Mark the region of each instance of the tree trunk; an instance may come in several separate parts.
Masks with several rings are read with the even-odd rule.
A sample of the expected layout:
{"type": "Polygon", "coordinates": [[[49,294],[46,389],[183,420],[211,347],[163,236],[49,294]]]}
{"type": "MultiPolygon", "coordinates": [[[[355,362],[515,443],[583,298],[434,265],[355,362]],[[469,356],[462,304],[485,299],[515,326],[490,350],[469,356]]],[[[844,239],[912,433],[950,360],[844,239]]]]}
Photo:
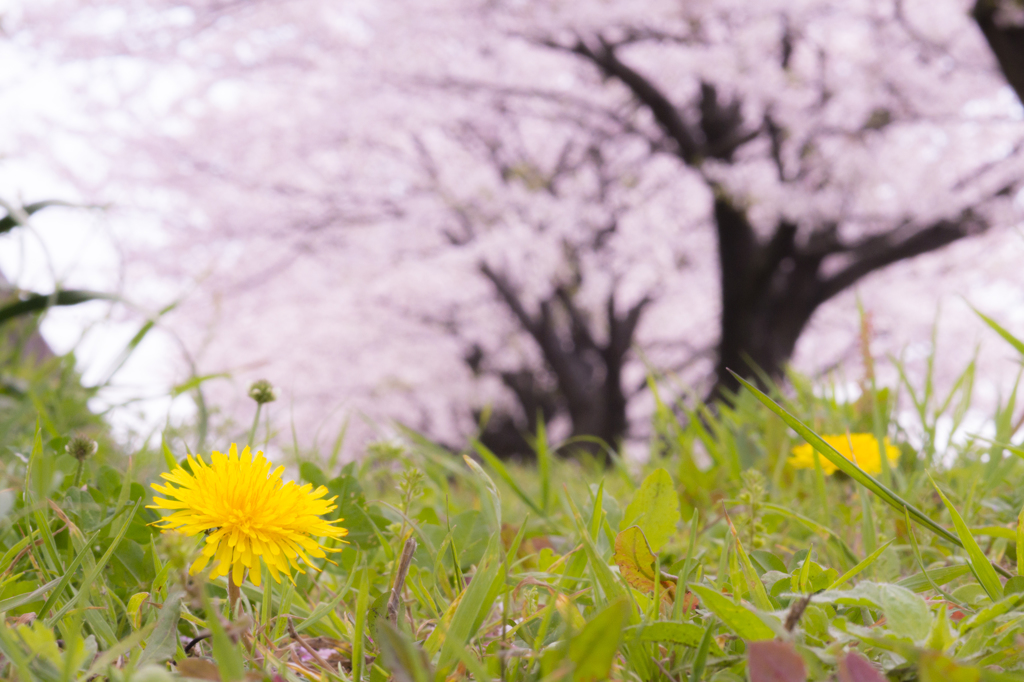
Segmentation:
{"type": "MultiPolygon", "coordinates": [[[[546,421],[556,414],[567,414],[571,422],[571,436],[586,438],[574,447],[608,463],[608,450],[616,451],[628,429],[626,410],[628,400],[622,385],[622,373],[639,321],[650,299],[644,298],[622,313],[617,310],[614,292],[606,299],[607,340],[599,341],[592,329],[593,325],[566,288],[557,287],[550,297],[541,301],[535,314],[527,310],[514,287],[506,277],[483,264],[480,271],[494,286],[498,295],[526,331],[532,336],[542,353],[546,367],[554,379],[555,389],[549,389],[528,370],[502,374],[503,381],[515,394],[524,412],[531,431],[535,433],[537,413],[546,421]]],[[[529,457],[529,451],[523,452],[521,447],[526,441],[511,415],[499,415],[491,428],[486,428],[479,439],[499,456],[529,457]]]]}
{"type": "Polygon", "coordinates": [[[1000,16],[1001,12],[1009,15],[1015,10],[1011,6],[1001,10],[1003,4],[1010,5],[1015,3],[1004,0],[978,0],[974,6],[972,14],[992,50],[1007,81],[1015,91],[1022,102],[1024,102],[1024,25],[1012,23],[1000,16]]]}
{"type": "Polygon", "coordinates": [[[718,236],[722,301],[721,328],[714,384],[708,399],[728,399],[740,386],[729,370],[746,377],[779,377],[792,354],[797,340],[817,305],[819,269],[821,258],[798,254],[795,245],[796,225],[781,222],[769,244],[760,244],[745,215],[721,193],[715,201],[714,215],[718,236]]]}
{"type": "Polygon", "coordinates": [[[923,228],[908,223],[850,244],[840,241],[834,223],[817,227],[803,246],[796,243],[797,226],[784,220],[779,222],[771,239],[762,244],[745,214],[717,187],[714,214],[718,238],[722,300],[721,329],[714,383],[707,401],[730,400],[740,385],[730,370],[745,378],[752,378],[764,389],[766,379],[780,379],[800,335],[818,306],[851,286],[867,275],[890,264],[941,248],[961,238],[984,231],[988,223],[967,210],[955,219],[938,221],[923,228]],[[821,265],[829,255],[845,259],[845,265],[829,276],[823,275],[821,265]]]}

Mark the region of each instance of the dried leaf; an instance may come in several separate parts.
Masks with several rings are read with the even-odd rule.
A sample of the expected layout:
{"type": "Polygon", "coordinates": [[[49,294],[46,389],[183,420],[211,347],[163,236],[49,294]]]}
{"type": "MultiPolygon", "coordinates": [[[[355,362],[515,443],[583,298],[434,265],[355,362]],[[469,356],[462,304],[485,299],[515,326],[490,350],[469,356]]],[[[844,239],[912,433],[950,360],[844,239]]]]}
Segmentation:
{"type": "MultiPolygon", "coordinates": [[[[616,537],[613,558],[620,569],[620,573],[629,585],[643,592],[653,592],[655,585],[655,564],[656,558],[649,545],[643,531],[637,526],[632,526],[619,533],[616,537]]],[[[674,599],[675,583],[662,579],[662,585],[665,599],[674,599]]]]}

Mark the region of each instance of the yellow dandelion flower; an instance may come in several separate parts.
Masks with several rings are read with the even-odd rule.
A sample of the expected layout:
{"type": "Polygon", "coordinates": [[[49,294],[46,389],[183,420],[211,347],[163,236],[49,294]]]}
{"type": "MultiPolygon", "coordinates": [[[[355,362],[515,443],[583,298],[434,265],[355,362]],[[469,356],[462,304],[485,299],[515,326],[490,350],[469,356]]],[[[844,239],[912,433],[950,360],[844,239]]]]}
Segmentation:
{"type": "Polygon", "coordinates": [[[187,457],[192,473],[181,467],[161,476],[177,486],[153,484],[153,489],[171,499],[155,497],[153,508],[173,511],[157,523],[165,531],[176,530],[187,535],[207,534],[201,556],[189,567],[192,574],[202,571],[212,559],[217,561],[210,577],[230,576],[235,585],[240,585],[247,569],[254,585],[261,585],[261,558],[275,581],[280,582],[281,573],[292,579],[291,567],[304,574],[298,559],[312,566],[310,557],[325,558],[327,553],[341,550],[323,547],[314,537],[341,539],[348,530],[334,525],[343,519],[328,521],[320,517],[336,509],[334,498],[324,499],[328,489],[282,481],[283,465],[271,472],[271,463],[258,451],[254,457],[248,446],[239,454],[236,444],[232,444],[227,455],[213,450],[211,467],[200,458],[187,457]]]}
{"type": "MultiPolygon", "coordinates": [[[[866,433],[854,433],[856,434],[826,435],[821,437],[848,460],[852,461],[868,474],[877,474],[881,472],[881,461],[878,442],[874,435],[866,433]]],[[[793,468],[814,468],[815,451],[810,444],[806,443],[794,448],[788,462],[793,468]]],[[[886,456],[891,465],[895,465],[900,457],[899,449],[886,437],[884,441],[886,456]]],[[[824,474],[831,475],[837,470],[837,466],[824,457],[820,457],[820,463],[824,474]]]]}

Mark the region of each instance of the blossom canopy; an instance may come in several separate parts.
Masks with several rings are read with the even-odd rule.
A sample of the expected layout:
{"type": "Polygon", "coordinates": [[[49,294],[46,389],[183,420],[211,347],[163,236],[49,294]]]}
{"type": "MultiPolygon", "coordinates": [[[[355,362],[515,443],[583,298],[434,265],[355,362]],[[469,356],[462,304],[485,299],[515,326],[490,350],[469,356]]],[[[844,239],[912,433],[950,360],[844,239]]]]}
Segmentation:
{"type": "MultiPolygon", "coordinates": [[[[847,459],[853,462],[868,474],[877,474],[881,472],[881,461],[879,443],[874,435],[866,433],[853,433],[855,434],[825,435],[821,438],[847,459]]],[[[809,443],[794,447],[788,462],[793,468],[815,468],[815,451],[809,443]]],[[[899,460],[900,450],[886,437],[883,442],[886,456],[891,465],[895,465],[899,460]]],[[[827,476],[832,474],[839,468],[826,458],[818,456],[823,471],[827,476]]]]}
{"type": "Polygon", "coordinates": [[[170,499],[155,497],[153,508],[173,511],[157,523],[165,531],[176,530],[188,535],[207,534],[201,556],[189,567],[192,574],[204,569],[211,560],[217,561],[210,577],[230,576],[235,585],[240,585],[247,569],[254,585],[261,585],[261,558],[276,582],[280,582],[280,573],[292,578],[291,568],[303,573],[298,560],[312,565],[310,557],[325,558],[327,552],[341,551],[323,546],[314,538],[322,537],[340,540],[348,533],[346,529],[335,525],[344,519],[329,521],[320,517],[336,509],[334,498],[324,499],[328,489],[282,481],[283,465],[270,472],[272,465],[259,451],[254,456],[247,446],[239,455],[237,446],[232,444],[227,455],[212,451],[212,465],[208,465],[200,458],[187,457],[191,472],[180,467],[160,476],[176,486],[153,484],[153,489],[170,499]]]}

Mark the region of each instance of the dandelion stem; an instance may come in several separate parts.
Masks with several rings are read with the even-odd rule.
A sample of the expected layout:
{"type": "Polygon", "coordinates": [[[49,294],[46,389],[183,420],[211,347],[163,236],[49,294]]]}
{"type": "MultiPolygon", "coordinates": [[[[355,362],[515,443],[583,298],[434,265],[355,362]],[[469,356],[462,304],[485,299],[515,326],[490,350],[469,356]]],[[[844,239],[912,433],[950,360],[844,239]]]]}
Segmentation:
{"type": "Polygon", "coordinates": [[[261,414],[262,404],[258,402],[253,422],[248,439],[248,446],[251,448],[253,445],[256,431],[258,427],[260,415],[261,414]]]}
{"type": "Polygon", "coordinates": [[[236,605],[240,596],[240,586],[235,583],[233,576],[233,572],[229,572],[228,577],[229,616],[229,620],[235,619],[236,605]]]}

